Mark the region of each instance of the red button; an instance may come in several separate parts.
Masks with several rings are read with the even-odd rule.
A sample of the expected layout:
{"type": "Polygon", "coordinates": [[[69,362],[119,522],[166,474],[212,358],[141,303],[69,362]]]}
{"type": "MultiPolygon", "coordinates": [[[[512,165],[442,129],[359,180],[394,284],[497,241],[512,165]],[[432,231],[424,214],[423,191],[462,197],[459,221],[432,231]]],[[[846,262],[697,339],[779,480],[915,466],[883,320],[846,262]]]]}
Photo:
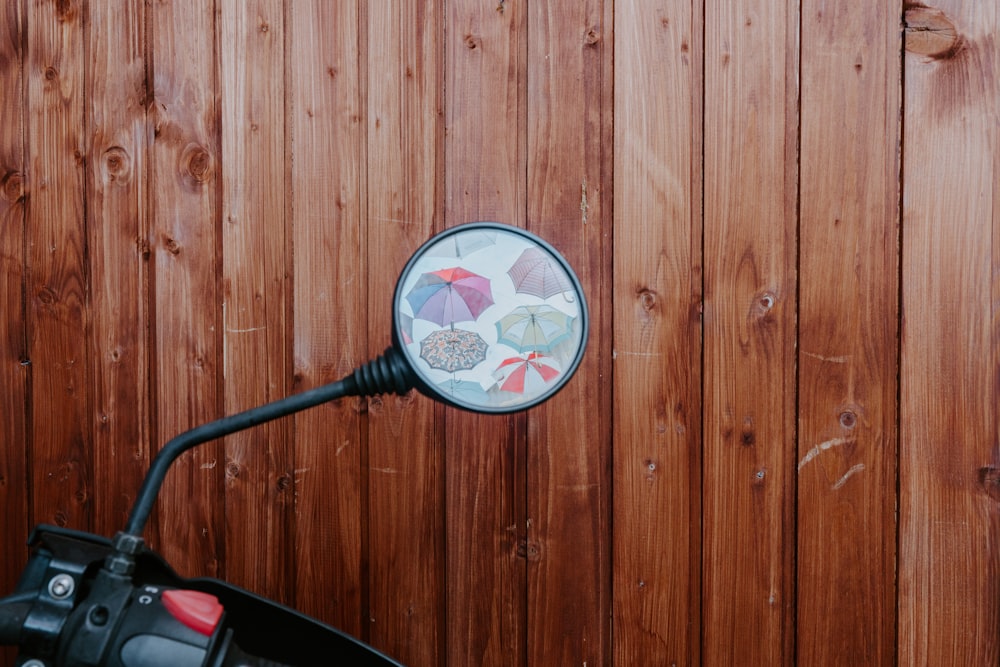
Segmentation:
{"type": "Polygon", "coordinates": [[[175,589],[163,591],[162,598],[164,606],[174,617],[185,625],[196,631],[208,636],[212,635],[224,611],[223,607],[215,596],[198,591],[175,589]]]}

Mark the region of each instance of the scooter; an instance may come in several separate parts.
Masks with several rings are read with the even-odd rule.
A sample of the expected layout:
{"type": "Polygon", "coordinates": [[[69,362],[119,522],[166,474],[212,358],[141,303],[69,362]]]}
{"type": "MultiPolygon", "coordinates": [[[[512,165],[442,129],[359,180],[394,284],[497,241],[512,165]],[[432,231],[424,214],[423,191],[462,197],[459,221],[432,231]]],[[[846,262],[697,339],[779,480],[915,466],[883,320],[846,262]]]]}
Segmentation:
{"type": "Polygon", "coordinates": [[[18,646],[17,667],[327,667],[331,665],[396,666],[400,663],[346,634],[294,610],[214,578],[183,578],[143,541],[142,533],[169,468],[180,455],[196,446],[342,397],[404,394],[413,389],[459,409],[494,415],[525,410],[548,399],[563,387],[579,366],[588,338],[587,309],[580,282],[564,258],[547,242],[525,230],[500,223],[482,222],[456,226],[426,241],[405,266],[395,288],[391,347],[341,380],[198,426],[169,440],[155,457],[138,492],[124,529],[111,538],[49,525],[38,525],[29,537],[30,557],[13,593],[0,600],[0,645],[18,646]]]}

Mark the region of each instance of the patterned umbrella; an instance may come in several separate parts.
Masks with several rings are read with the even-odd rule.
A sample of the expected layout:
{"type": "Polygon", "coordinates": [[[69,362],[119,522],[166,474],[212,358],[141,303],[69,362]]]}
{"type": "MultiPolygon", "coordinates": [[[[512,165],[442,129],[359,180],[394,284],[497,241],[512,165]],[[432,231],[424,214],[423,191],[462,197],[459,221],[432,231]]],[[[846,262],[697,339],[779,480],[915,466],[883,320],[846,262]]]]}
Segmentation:
{"type": "Polygon", "coordinates": [[[500,389],[504,391],[518,393],[531,393],[540,391],[545,388],[546,384],[559,377],[561,371],[556,368],[552,359],[532,352],[527,358],[517,357],[510,358],[503,360],[494,373],[501,378],[500,389]]]}
{"type": "Polygon", "coordinates": [[[572,332],[572,325],[574,318],[549,305],[524,305],[516,308],[499,320],[496,324],[498,335],[498,343],[502,343],[514,348],[519,352],[549,351],[556,345],[569,338],[572,332]]]}
{"type": "Polygon", "coordinates": [[[470,369],[474,367],[485,359],[488,346],[478,333],[459,329],[444,329],[433,332],[420,342],[420,356],[433,368],[450,372],[470,369]]]}
{"type": "Polygon", "coordinates": [[[493,303],[489,279],[459,267],[454,267],[425,273],[420,276],[406,298],[414,312],[414,317],[430,321],[442,326],[461,321],[469,321],[476,320],[482,312],[493,303]]]}
{"type": "Polygon", "coordinates": [[[523,252],[507,272],[513,281],[516,292],[529,294],[546,299],[556,294],[568,292],[574,289],[564,271],[552,260],[548,254],[536,247],[528,247],[523,252]]]}

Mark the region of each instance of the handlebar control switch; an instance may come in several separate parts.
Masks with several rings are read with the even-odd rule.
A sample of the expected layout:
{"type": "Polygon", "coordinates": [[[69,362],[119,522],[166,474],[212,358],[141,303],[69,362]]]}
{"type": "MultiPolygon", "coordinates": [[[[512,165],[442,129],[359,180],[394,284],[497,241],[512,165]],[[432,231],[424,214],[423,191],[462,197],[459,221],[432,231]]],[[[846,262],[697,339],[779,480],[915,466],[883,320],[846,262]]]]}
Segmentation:
{"type": "Polygon", "coordinates": [[[171,615],[186,626],[206,636],[212,636],[222,616],[224,610],[218,599],[213,595],[199,591],[179,589],[164,590],[161,597],[164,606],[171,615]]]}

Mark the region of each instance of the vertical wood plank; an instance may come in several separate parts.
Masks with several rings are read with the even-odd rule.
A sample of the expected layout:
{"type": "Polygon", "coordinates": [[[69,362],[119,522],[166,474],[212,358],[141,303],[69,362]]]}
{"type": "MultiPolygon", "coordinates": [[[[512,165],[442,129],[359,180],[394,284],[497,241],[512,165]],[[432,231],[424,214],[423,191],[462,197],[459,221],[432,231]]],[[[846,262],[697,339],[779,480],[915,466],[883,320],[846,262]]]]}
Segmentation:
{"type": "Polygon", "coordinates": [[[86,136],[84,129],[84,42],[82,2],[75,2],[33,4],[28,5],[27,26],[28,149],[30,202],[27,208],[28,314],[29,350],[32,368],[30,391],[32,447],[31,505],[37,521],[88,530],[92,477],[88,403],[87,293],[87,269],[85,265],[86,228],[84,199],[86,136]]]}
{"type": "Polygon", "coordinates": [[[891,665],[895,663],[896,464],[898,299],[899,135],[901,81],[899,9],[889,5],[838,5],[806,0],[802,6],[799,363],[797,661],[805,666],[842,664],[891,665]]]}
{"type": "Polygon", "coordinates": [[[903,326],[900,455],[899,664],[997,665],[1000,660],[1000,512],[997,507],[1000,460],[1000,424],[997,407],[1000,396],[1000,246],[1000,123],[1000,50],[995,39],[1000,29],[1000,11],[995,3],[948,0],[929,8],[913,4],[906,11],[903,275],[903,326]]]}
{"type": "Polygon", "coordinates": [[[706,5],[705,98],[705,133],[704,494],[703,658],[706,663],[777,665],[793,663],[794,577],[795,369],[794,365],[796,174],[796,1],[745,0],[730,3],[713,0],[706,5]]]}
{"type": "Polygon", "coordinates": [[[699,664],[700,647],[700,481],[701,388],[700,384],[701,216],[701,4],[669,1],[656,3],[615,2],[614,243],[614,367],[614,664],[699,664]]]}
{"type": "MultiPolygon", "coordinates": [[[[24,39],[25,6],[21,0],[4,4],[0,12],[0,97],[4,102],[0,106],[0,413],[4,414],[0,422],[0,522],[3,526],[4,549],[0,558],[0,597],[13,591],[27,557],[26,542],[30,528],[28,469],[29,462],[28,395],[29,364],[25,311],[26,263],[25,200],[25,134],[26,128],[24,39]]],[[[14,666],[14,650],[0,648],[0,665],[14,666]]]]}
{"type": "MultiPolygon", "coordinates": [[[[151,118],[155,131],[151,162],[150,209],[152,274],[155,330],[154,368],[156,421],[152,436],[157,447],[187,429],[221,416],[218,381],[221,377],[217,283],[220,146],[216,70],[215,7],[211,0],[190,3],[160,2],[152,4],[150,20],[154,85],[151,118]]],[[[221,444],[211,442],[183,455],[168,474],[158,504],[160,550],[181,574],[221,575],[223,540],[220,476],[223,470],[221,444]]]]}
{"type": "MultiPolygon", "coordinates": [[[[352,371],[367,353],[366,296],[358,277],[365,274],[362,225],[364,145],[359,71],[359,3],[353,2],[295,1],[289,8],[289,82],[292,164],[291,168],[294,326],[294,390],[301,390],[338,380],[352,371]]],[[[362,579],[363,457],[358,400],[346,399],[305,411],[296,417],[294,448],[296,499],[296,607],[361,638],[368,625],[362,622],[364,584],[362,579]]]]}
{"type": "Polygon", "coordinates": [[[538,557],[528,560],[527,664],[600,665],[609,663],[610,635],[610,545],[605,538],[609,533],[610,481],[609,388],[600,381],[609,362],[604,297],[606,220],[602,171],[605,148],[601,122],[610,118],[610,109],[605,109],[605,54],[611,50],[611,25],[606,23],[605,2],[594,0],[586,2],[558,1],[531,4],[528,9],[527,60],[527,227],[557,247],[576,270],[587,296],[592,327],[586,356],[573,380],[557,396],[530,412],[527,466],[529,544],[537,544],[538,557]]]}
{"type": "MultiPolygon", "coordinates": [[[[447,524],[447,664],[520,666],[526,662],[526,560],[538,557],[538,545],[527,541],[525,423],[523,415],[513,417],[479,416],[450,410],[446,412],[447,524]]],[[[448,3],[446,59],[445,221],[448,226],[476,220],[491,220],[525,226],[526,37],[527,12],[524,3],[455,3],[448,3]]]]}
{"type": "MultiPolygon", "coordinates": [[[[284,397],[289,393],[288,281],[285,215],[284,19],[282,4],[279,0],[223,0],[220,15],[222,147],[222,301],[225,413],[231,414],[284,397]]],[[[225,444],[226,534],[227,580],[284,602],[290,602],[294,581],[291,559],[294,467],[291,458],[289,420],[279,420],[229,437],[225,444]]]]}
{"type": "Polygon", "coordinates": [[[87,124],[91,137],[87,190],[89,228],[91,340],[92,377],[90,389],[92,406],[88,427],[94,436],[94,532],[110,536],[123,527],[149,462],[149,439],[148,256],[143,241],[149,236],[146,210],[148,147],[145,23],[144,5],[122,0],[111,3],[95,3],[89,7],[88,28],[87,124]]]}
{"type": "MultiPolygon", "coordinates": [[[[440,113],[443,100],[443,6],[430,0],[407,3],[382,0],[368,3],[367,42],[367,177],[368,295],[369,359],[381,354],[390,342],[392,298],[398,274],[414,250],[441,225],[443,209],[442,175],[443,119],[440,113]]],[[[436,429],[434,402],[415,394],[369,398],[369,572],[370,640],[373,645],[407,665],[443,665],[445,618],[444,450],[436,429]]]]}

